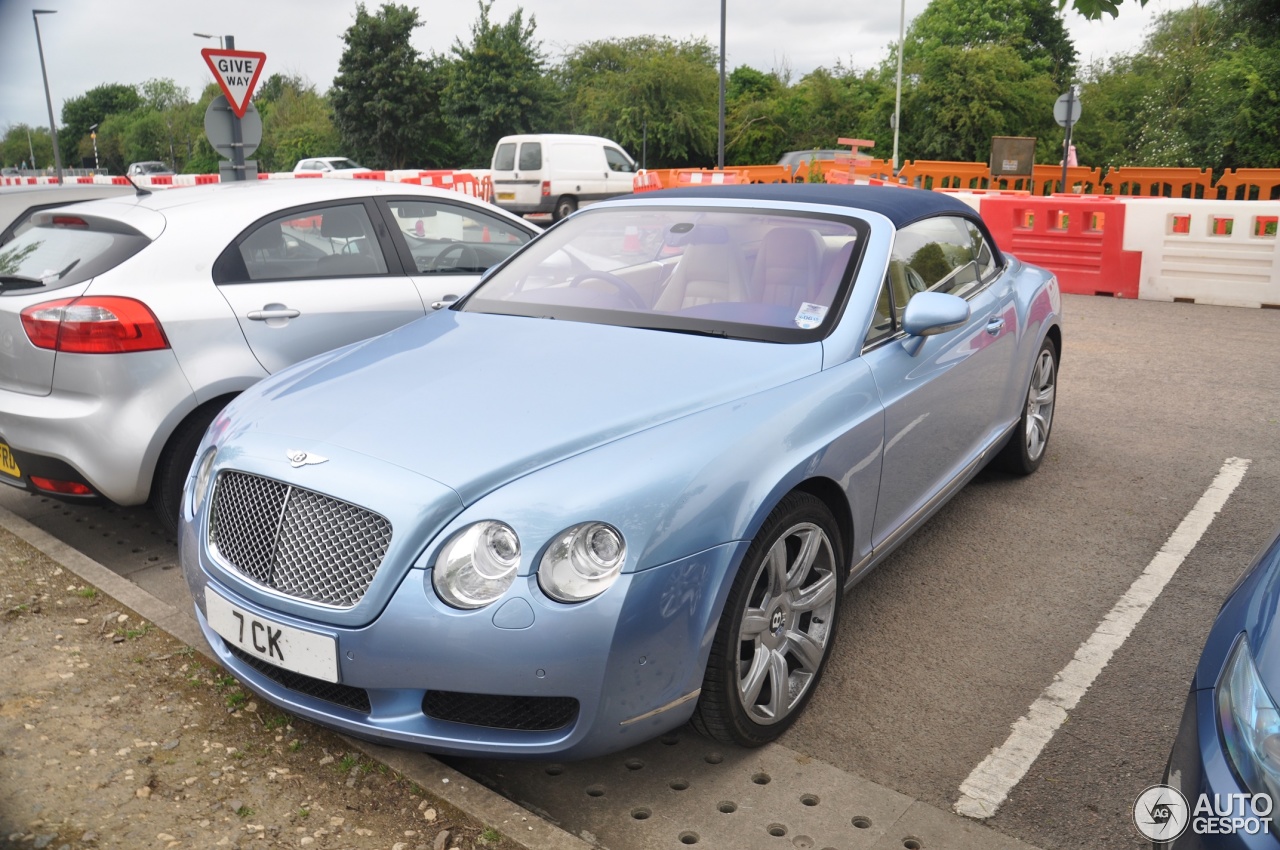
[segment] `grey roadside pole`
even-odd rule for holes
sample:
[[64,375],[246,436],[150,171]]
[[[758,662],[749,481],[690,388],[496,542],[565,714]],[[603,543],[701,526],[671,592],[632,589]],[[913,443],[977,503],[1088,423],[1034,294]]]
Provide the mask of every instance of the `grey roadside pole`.
[[[57,181],[60,185],[63,181],[63,171],[50,92],[44,58],[38,20],[38,16],[44,14],[57,14],[56,10],[32,9],[32,15],[36,33],[38,50],[50,123],[50,128]],[[32,166],[35,167],[34,153]]]

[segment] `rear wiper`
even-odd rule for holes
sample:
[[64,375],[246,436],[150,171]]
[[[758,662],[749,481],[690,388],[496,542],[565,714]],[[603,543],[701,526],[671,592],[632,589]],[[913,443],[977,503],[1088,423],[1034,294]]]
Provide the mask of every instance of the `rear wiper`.
[[0,275],[0,292],[4,291],[39,288],[43,288],[46,285],[44,280],[17,275]]

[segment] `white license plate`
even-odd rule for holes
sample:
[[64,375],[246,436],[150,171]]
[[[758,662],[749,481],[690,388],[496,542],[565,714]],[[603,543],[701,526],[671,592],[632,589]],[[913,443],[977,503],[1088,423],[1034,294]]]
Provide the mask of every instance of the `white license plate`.
[[241,609],[207,586],[205,592],[207,619],[211,628],[230,644],[249,654],[281,668],[333,683],[338,682],[337,647],[335,638],[284,625]]

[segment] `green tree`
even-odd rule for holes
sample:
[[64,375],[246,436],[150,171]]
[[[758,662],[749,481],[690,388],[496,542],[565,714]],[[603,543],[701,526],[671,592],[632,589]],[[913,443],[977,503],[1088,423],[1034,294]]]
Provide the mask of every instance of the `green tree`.
[[919,66],[919,83],[904,91],[901,148],[912,158],[930,160],[987,161],[993,136],[1031,136],[1039,139],[1038,160],[1059,161],[1060,139],[1051,111],[1058,92],[1052,79],[1023,60],[1011,47],[986,45],[969,49],[942,45],[929,52]]
[[1002,46],[1010,48],[1034,70],[1048,73],[1060,89],[1071,81],[1077,53],[1066,31],[1063,20],[1048,0],[932,0],[928,6],[910,25],[904,45],[904,61],[924,59],[938,47],[975,48],[985,46]]
[[[53,152],[51,136],[47,128],[32,127],[23,123],[8,126],[0,143],[0,159],[6,165],[17,166],[25,162],[28,168],[38,168],[53,167]],[[32,162],[31,150],[34,150],[35,162]]]
[[404,168],[419,161],[423,151],[430,148],[432,134],[440,130],[439,112],[432,109],[431,78],[428,67],[410,41],[414,30],[422,25],[414,8],[388,3],[371,15],[362,2],[357,6],[354,24],[342,35],[345,46],[329,97],[335,126],[347,154],[374,168]]
[[134,151],[155,151],[150,155],[138,157],[130,161],[157,159],[165,161],[176,171],[181,170],[188,143],[194,141],[195,130],[192,126],[191,103],[187,89],[168,78],[156,78],[144,82],[140,87],[143,104],[135,124],[130,145]]
[[666,37],[641,36],[624,39],[591,42],[579,46],[569,53],[559,71],[573,131],[610,137],[638,156],[645,141],[649,166],[712,165],[716,159],[718,112],[718,89],[717,54],[704,39],[679,42]]
[[479,3],[479,15],[472,27],[470,45],[455,38],[441,103],[442,112],[464,146],[460,152],[465,164],[473,166],[487,163],[497,141],[504,135],[541,131],[550,112],[556,92],[546,72],[540,41],[535,40],[536,21],[532,15],[525,21],[523,9],[518,7],[505,23],[495,23],[490,17],[493,1]]
[[[269,99],[257,104],[262,114],[264,128],[262,145],[257,153],[260,171],[290,171],[298,160],[309,157],[331,155],[341,146],[328,103],[311,85],[296,77],[284,80],[282,85],[268,89]],[[276,83],[278,75],[270,80]]]
[[89,135],[91,125],[100,124],[108,115],[132,112],[143,104],[135,86],[119,84],[103,84],[92,89],[84,94],[65,101],[61,113],[60,146],[74,147],[85,137]]

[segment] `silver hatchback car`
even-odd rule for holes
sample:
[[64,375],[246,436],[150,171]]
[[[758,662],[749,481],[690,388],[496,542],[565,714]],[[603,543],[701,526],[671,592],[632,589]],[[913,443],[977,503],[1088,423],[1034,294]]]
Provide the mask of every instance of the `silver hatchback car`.
[[230,399],[260,379],[305,358],[396,328],[469,291],[487,268],[503,260],[536,232],[531,226],[485,202],[454,192],[367,180],[268,181],[186,188],[87,203],[39,213],[31,227],[0,248],[0,482],[68,500],[105,500],[125,506],[150,503],[171,529],[176,523],[182,486],[204,430]]

